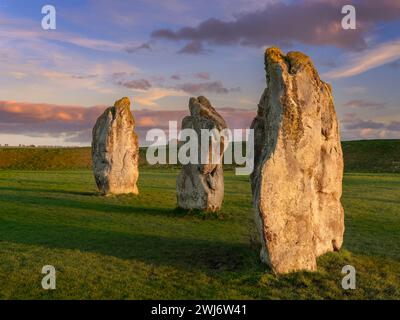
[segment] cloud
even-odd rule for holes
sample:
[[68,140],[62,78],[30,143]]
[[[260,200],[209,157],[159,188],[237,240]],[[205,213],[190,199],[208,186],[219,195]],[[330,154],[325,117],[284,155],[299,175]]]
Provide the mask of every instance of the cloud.
[[135,97],[135,101],[141,106],[150,107],[159,107],[158,102],[160,100],[167,97],[174,97],[185,96],[187,95],[183,92],[174,88],[170,88],[154,87],[147,91],[138,95]]
[[184,46],[184,47],[177,52],[180,54],[191,54],[195,55],[202,54],[209,52],[209,50],[207,50],[204,48],[202,43],[198,41],[192,41]]
[[[29,103],[10,101],[0,101],[0,134],[14,134],[35,137],[47,137],[62,138],[67,143],[72,142],[76,142],[89,144],[91,140],[91,131],[98,117],[103,113],[107,106],[96,106],[88,107],[33,103]],[[154,128],[159,128],[164,130],[168,130],[169,121],[177,121],[179,127],[182,120],[188,114],[188,110],[157,110],[146,109],[142,110],[132,110],[136,121],[136,129],[142,142],[144,142],[147,130]],[[229,108],[218,108],[218,110],[227,122],[230,128],[248,128],[257,111],[252,110]],[[139,99],[136,98],[133,104]],[[5,141],[1,143],[9,143]]]
[[123,78],[127,76],[132,76],[136,73],[132,72],[129,72],[122,71],[118,72],[113,72],[111,75],[112,78],[114,79],[118,79]]
[[64,141],[67,143],[83,143],[90,144],[90,143],[92,139],[92,130],[91,128],[89,129],[83,130],[75,133],[71,132],[65,135],[64,137]]
[[380,129],[385,128],[385,124],[378,122],[377,122],[370,120],[366,121],[357,119],[356,121],[349,123],[346,124],[346,128],[350,130],[357,129]]
[[156,121],[153,117],[147,116],[143,116],[137,121],[137,125],[143,127],[153,127],[157,126],[157,122]]
[[56,41],[62,43],[70,44],[84,48],[89,49],[100,51],[112,52],[119,51],[125,51],[126,46],[123,45],[117,42],[107,40],[83,37],[84,36],[73,34],[74,33],[58,32],[54,33],[50,32],[43,32],[43,30],[27,29],[14,30],[5,28],[5,30],[0,30],[0,38],[8,40],[21,40],[26,41],[26,39],[33,39],[43,41]]
[[250,126],[253,120],[256,115],[257,111],[255,108],[253,109],[227,108],[219,108],[218,111],[221,115],[226,121],[228,125],[229,128],[234,129],[241,129],[250,128]]
[[[189,114],[189,110],[157,110],[157,111],[146,109],[144,110],[134,111],[134,115],[137,120],[138,126],[142,126],[146,130],[154,128],[160,128],[164,130],[168,129],[168,121],[177,121],[179,128],[183,118]],[[249,128],[256,114],[256,110],[232,108],[230,107],[217,108],[217,110],[226,121],[230,129],[242,129]]]
[[[199,72],[197,72],[190,75],[192,78],[202,80],[210,80],[211,78],[209,72],[201,71]],[[183,75],[176,73],[178,74],[173,74],[170,78],[170,79],[175,80],[183,80],[181,79],[185,77],[188,75],[184,76],[181,76]]]
[[213,82],[193,83],[189,82],[178,85],[175,88],[183,91],[189,94],[202,94],[207,92],[209,93],[224,94],[228,94],[229,92],[233,92],[240,91],[240,88],[226,88],[221,81],[211,81]]
[[142,90],[146,91],[150,89],[152,86],[150,82],[148,80],[144,79],[140,79],[138,80],[120,81],[117,82],[117,84],[123,87],[130,89]]
[[175,74],[170,77],[172,80],[181,80],[181,75],[177,74]]
[[139,51],[152,51],[152,49],[149,43],[143,43],[143,44],[136,46],[127,46],[124,50],[125,52],[130,53],[135,53]]
[[[0,88],[0,93],[3,98],[9,97],[19,100],[26,100],[27,96],[30,101],[49,101],[69,103],[73,104],[80,103],[94,92],[102,94],[115,94],[118,88],[109,85],[114,74],[121,73],[131,74],[138,69],[129,63],[109,58],[100,60],[78,53],[73,48],[60,46],[58,41],[44,41],[39,38],[14,39],[5,37],[0,40],[1,61],[0,70],[0,78],[3,82]],[[41,33],[52,33],[41,30]],[[19,90],[22,84],[24,90]],[[86,93],[82,94],[83,88]],[[15,81],[21,79],[22,81]]]
[[392,121],[387,127],[387,129],[392,131],[396,131],[400,132],[400,121]]
[[386,122],[376,121],[368,119],[366,120],[358,118],[355,114],[345,114],[344,118],[341,121],[344,125],[342,129],[343,133],[342,135],[344,139],[348,139],[352,140],[357,139],[381,139],[385,138],[398,139],[400,138],[400,121],[396,121]]
[[376,102],[361,100],[351,100],[343,105],[344,107],[355,108],[375,108],[377,109],[385,107],[388,104],[380,102]]
[[90,74],[86,75],[72,75],[71,77],[74,79],[84,80],[85,79],[91,79],[96,78],[100,75],[94,74]]
[[386,42],[367,50],[349,55],[348,61],[345,65],[338,69],[329,72],[324,74],[323,76],[330,79],[351,77],[365,72],[378,67],[395,61],[400,58],[400,38],[392,41]]
[[106,52],[122,52],[133,53],[140,50],[151,50],[150,43],[143,43],[133,42],[125,40],[124,42],[90,37],[87,37],[79,33],[67,32],[57,29],[57,32],[44,32],[38,23],[35,21],[27,19],[9,18],[0,15],[0,24],[2,27],[0,30],[0,38],[3,41],[21,41],[26,42],[30,41],[37,44],[44,43],[48,43],[67,44],[76,46],[87,49]]
[[[190,82],[181,83],[168,86],[163,83],[165,79],[162,77],[155,77],[150,81],[145,79],[133,80],[123,80],[124,75],[119,75],[113,78],[113,80],[117,85],[130,89],[144,91],[154,90],[145,96],[138,96],[137,98],[144,106],[156,106],[155,101],[168,96],[183,96],[184,94],[197,95],[201,95],[206,93],[223,94],[227,94],[233,92],[237,92],[241,90],[240,87],[232,88],[228,88],[220,81]],[[209,79],[210,77],[208,73],[200,72],[193,75],[198,79]],[[174,75],[170,78],[173,80],[181,80],[181,75]],[[158,81],[158,85],[153,85],[151,84]]]
[[198,72],[194,74],[194,77],[198,79],[205,80],[210,80],[210,74],[207,72]]
[[30,136],[47,136],[71,138],[77,135],[81,132],[93,127],[96,119],[104,110],[105,106],[82,107],[33,103],[24,103],[12,101],[0,101],[0,133],[13,134],[22,134]]
[[[107,106],[94,106],[90,107],[74,106],[6,101],[0,101],[0,135],[19,135],[38,138],[49,137],[62,139],[65,144],[72,143],[89,144],[91,140],[91,131],[98,117],[103,113]],[[394,120],[387,122],[359,118],[354,114],[346,114],[342,120],[342,135],[344,139],[396,138],[400,138],[400,120]],[[177,121],[179,127],[182,120],[189,113],[187,109],[177,110],[158,110],[150,109],[138,110],[132,109],[136,122],[136,128],[141,144],[145,142],[146,133],[149,129],[158,128],[164,130],[168,130],[169,121]],[[256,114],[256,109],[247,109],[227,107],[217,107],[218,111],[226,121],[230,129],[242,129],[249,128],[252,121]],[[133,106],[140,105],[140,98],[134,98]],[[4,140],[0,143],[10,143]]]
[[222,45],[228,45],[237,44],[249,46],[262,47],[269,44],[286,45],[296,42],[300,42],[311,45],[331,45],[342,48],[357,50],[366,48],[366,41],[367,33],[373,29],[379,22],[398,19],[400,12],[400,4],[398,0],[387,0],[379,1],[373,0],[351,1],[357,10],[357,30],[344,30],[341,26],[341,9],[343,5],[349,4],[347,0],[332,0],[328,1],[308,0],[301,0],[288,3],[280,2],[274,2],[265,6],[264,8],[238,15],[234,19],[227,21],[214,18],[208,19],[200,23],[195,27],[184,27],[175,31],[170,29],[157,29],[152,34],[153,38],[163,39],[175,41],[184,40],[190,41],[198,46],[202,41]]

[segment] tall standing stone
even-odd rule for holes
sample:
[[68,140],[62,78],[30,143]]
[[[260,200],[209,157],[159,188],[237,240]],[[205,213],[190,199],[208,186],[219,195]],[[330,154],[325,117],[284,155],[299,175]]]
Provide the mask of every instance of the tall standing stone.
[[252,184],[256,223],[262,243],[261,258],[264,262],[269,263],[276,273],[286,273],[299,270],[317,270],[316,257],[330,251],[339,250],[342,245],[344,229],[344,213],[340,200],[342,192],[343,160],[338,124],[330,85],[321,80],[310,59],[300,52],[291,52],[284,56],[278,48],[271,48],[266,51],[265,62],[267,77],[267,86],[259,103],[257,117],[253,120],[252,127],[255,131],[255,170],[252,176]]
[[[212,212],[220,210],[223,201],[224,193],[224,180],[222,162],[222,155],[220,163],[213,163],[211,155],[212,149],[210,145],[208,159],[205,163],[201,163],[201,129],[211,130],[215,129],[223,135],[222,130],[227,128],[225,121],[219,113],[214,109],[209,101],[205,97],[201,96],[197,98],[191,98],[189,102],[190,116],[185,117],[182,121],[182,129],[192,129],[196,132],[198,139],[198,164],[190,164],[183,165],[182,170],[177,179],[177,187],[176,185],[178,207],[185,209],[197,209]],[[221,156],[224,149],[224,142],[221,138],[220,154]]]
[[129,193],[138,194],[137,182],[139,174],[138,167],[139,151],[138,138],[134,130],[135,126],[135,122],[132,114],[130,110],[130,99],[125,97],[115,102],[114,106],[106,109],[104,113],[99,117],[93,129],[92,142],[92,147],[93,169],[96,183],[101,193],[106,195],[115,194],[125,194]]

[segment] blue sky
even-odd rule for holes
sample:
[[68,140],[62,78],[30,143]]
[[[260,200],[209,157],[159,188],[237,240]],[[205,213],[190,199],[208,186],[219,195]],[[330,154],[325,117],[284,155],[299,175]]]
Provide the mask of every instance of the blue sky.
[[[168,120],[178,120],[186,114],[189,96],[205,95],[226,118],[231,127],[248,127],[255,114],[259,98],[265,86],[263,51],[270,46],[278,46],[284,51],[302,51],[311,57],[323,80],[333,84],[336,107],[341,125],[343,139],[400,138],[400,2],[393,0],[374,1],[310,0],[297,1],[243,0],[186,1],[176,0],[146,0],[118,1],[92,0],[46,1],[0,0],[0,144],[85,145],[90,144],[90,130],[101,110],[123,96],[129,96],[133,102],[132,109],[137,120],[139,134],[144,135],[146,130],[152,127],[164,127]],[[341,26],[341,6],[351,3],[355,6],[357,15],[357,30],[343,30]],[[57,30],[46,30],[41,29],[42,8],[46,3],[56,7]]]

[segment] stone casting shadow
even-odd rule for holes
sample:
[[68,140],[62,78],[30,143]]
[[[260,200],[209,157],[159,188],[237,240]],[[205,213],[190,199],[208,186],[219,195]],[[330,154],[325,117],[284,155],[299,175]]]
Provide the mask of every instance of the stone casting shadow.
[[[72,218],[67,225],[58,223],[57,218],[47,221],[15,221],[4,216],[0,224],[0,241],[42,246],[57,249],[75,249],[128,260],[138,260],[150,264],[168,266],[175,266],[186,270],[192,268],[198,269],[206,273],[212,273],[216,271],[225,270],[231,271],[244,269],[251,264],[261,267],[258,262],[257,252],[245,243],[232,243],[219,240],[195,239],[188,237],[181,237],[177,234],[162,236],[150,230],[150,234],[136,233],[133,220],[132,232],[109,230],[81,225],[81,220]],[[60,208],[60,212],[72,212],[76,209],[104,213],[115,215],[147,216],[178,217],[190,214],[183,210],[174,208],[157,208],[136,206],[129,204],[122,205],[107,203],[106,201],[96,202],[88,201],[92,199],[100,198],[93,193],[58,190],[51,190],[30,188],[6,187],[0,186],[0,199],[3,202],[21,204],[25,205],[28,211],[31,206],[44,205],[55,208]],[[86,197],[80,201],[67,196],[71,194]],[[11,194],[1,191],[11,191]]]
[[[44,204],[50,206],[64,208],[91,210],[99,212],[120,214],[139,215],[164,216],[177,216],[194,215],[195,214],[176,208],[161,208],[136,206],[131,204],[121,205],[104,202],[98,203],[75,200],[67,197],[63,198],[59,198],[51,197],[51,194],[78,195],[94,199],[99,198],[106,198],[98,192],[83,192],[59,190],[55,190],[28,188],[22,189],[14,187],[0,187],[0,191],[7,191],[18,192],[18,194],[8,195],[10,194],[1,194],[0,199],[4,201],[18,203],[23,203],[27,205],[38,204]],[[32,192],[40,192],[45,193],[39,196],[35,196],[26,194]]]
[[63,225],[37,223],[33,224],[3,220],[0,227],[0,241],[41,246],[57,249],[71,249],[111,256],[127,260],[138,260],[150,264],[164,266],[173,266],[184,269],[193,268],[198,269],[206,273],[211,273],[217,270],[228,271],[237,271],[247,268],[251,262],[245,261],[256,261],[257,257],[248,245],[226,242],[174,237],[118,232]]

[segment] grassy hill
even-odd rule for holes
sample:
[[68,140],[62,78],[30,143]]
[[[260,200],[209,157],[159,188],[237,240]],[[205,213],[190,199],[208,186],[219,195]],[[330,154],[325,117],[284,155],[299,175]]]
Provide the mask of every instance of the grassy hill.
[[6,148],[0,148],[0,168],[3,169],[28,170],[50,170],[87,169],[91,168],[91,155],[90,148],[16,148],[8,147]]
[[400,173],[400,140],[363,140],[361,141],[350,141],[342,143],[345,165],[345,171],[350,172],[377,172]]
[[[89,147],[60,148],[24,147],[4,147],[0,149],[0,169],[19,170],[79,170],[92,169],[91,150]],[[145,149],[140,149],[140,164],[145,165]]]
[[[91,169],[91,152],[89,148],[9,148],[0,148],[0,169],[23,170],[76,170]],[[365,140],[361,141],[342,142],[345,162],[345,172],[352,172],[400,173],[400,140]],[[147,149],[141,147],[140,154],[140,166],[147,166],[145,154]]]

